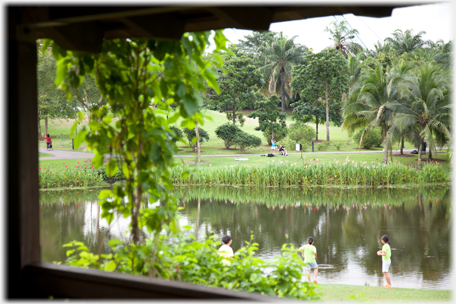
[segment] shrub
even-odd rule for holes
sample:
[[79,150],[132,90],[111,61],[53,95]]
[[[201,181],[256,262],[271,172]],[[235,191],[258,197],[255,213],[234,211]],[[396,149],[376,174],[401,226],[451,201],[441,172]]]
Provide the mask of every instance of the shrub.
[[[195,136],[196,138],[196,133],[194,129],[192,129],[184,128],[184,132],[191,148],[194,149],[196,146],[196,139],[194,142],[193,139]],[[200,137],[200,145],[201,143],[209,141],[209,135],[204,129],[199,127],[198,129]]]
[[[287,134],[287,129],[285,128],[275,128],[274,131],[274,139],[277,143],[278,142],[285,138]],[[272,135],[270,131],[268,130],[264,131],[263,130],[263,135],[269,145],[271,144]]]
[[322,142],[317,144],[316,147],[317,147],[317,151],[325,151],[329,148],[330,142],[328,141],[324,142]]
[[[361,146],[364,148],[368,149],[372,147],[378,146],[382,144],[382,140],[380,134],[380,132],[376,129],[371,129],[362,141]],[[353,135],[353,139],[355,144],[359,145],[363,131],[364,130],[359,130]]]
[[341,142],[334,144],[334,146],[335,146],[337,151],[341,151],[340,150],[343,145],[343,143],[339,143]]
[[309,141],[315,138],[316,136],[316,130],[311,127],[301,122],[295,122],[289,126],[287,135],[289,139],[293,140],[296,143],[304,143]]
[[234,144],[234,140],[236,136],[239,132],[243,132],[239,127],[231,123],[226,123],[216,128],[215,132],[216,136],[224,141],[225,147],[227,149]]
[[241,131],[236,136],[233,141],[233,145],[234,144],[240,147],[242,153],[245,153],[245,150],[252,147],[257,147],[261,145],[261,140],[258,136],[251,135],[245,132]]
[[110,272],[125,273],[185,282],[207,286],[220,287],[228,289],[260,293],[266,295],[305,300],[319,300],[321,295],[316,284],[310,284],[303,279],[303,268],[305,264],[293,245],[285,243],[282,247],[280,255],[274,257],[270,260],[263,260],[256,256],[259,244],[245,241],[245,246],[241,247],[234,255],[232,263],[229,267],[222,264],[223,257],[219,256],[217,249],[221,242],[214,240],[214,236],[210,236],[203,242],[196,241],[194,235],[181,232],[175,234],[161,235],[153,239],[147,239],[141,244],[126,243],[117,239],[109,240],[108,245],[113,253],[107,254],[93,254],[84,243],[74,241],[63,246],[67,248],[67,259],[64,263],[68,265],[102,270]]
[[177,142],[179,138],[181,138],[183,137],[183,133],[181,129],[177,127],[173,126],[171,126],[170,129],[174,131],[175,134],[170,134],[172,133],[166,134],[169,135],[169,139],[174,142]]

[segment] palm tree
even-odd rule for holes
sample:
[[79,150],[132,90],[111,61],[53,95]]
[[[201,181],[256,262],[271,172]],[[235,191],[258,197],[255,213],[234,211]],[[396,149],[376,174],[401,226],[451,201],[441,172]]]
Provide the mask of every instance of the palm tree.
[[[429,144],[430,153],[435,150],[436,144],[444,144],[452,137],[449,131],[451,120],[451,105],[450,76],[446,73],[441,73],[439,66],[427,63],[421,66],[421,68],[417,71],[414,79],[405,81],[400,85],[401,89],[401,96],[409,103],[392,103],[391,108],[396,112],[394,123],[401,131],[407,128],[414,128],[418,130],[420,138],[419,142],[418,169],[421,169],[421,158],[423,142],[425,139]],[[430,154],[430,159],[432,159],[432,154]]]
[[369,72],[353,87],[349,97],[343,110],[343,115],[344,121],[342,125],[342,130],[347,130],[351,133],[358,128],[364,129],[360,142],[360,147],[363,140],[370,130],[378,126],[382,131],[382,138],[384,145],[384,156],[383,163],[386,164],[388,160],[388,148],[392,145],[388,140],[388,133],[393,117],[393,112],[389,106],[391,102],[396,102],[399,97],[397,88],[399,83],[403,81],[406,74],[410,71],[410,67],[403,63],[390,69],[384,74],[382,64],[377,62],[375,70]]
[[409,29],[404,32],[398,29],[392,33],[393,37],[387,37],[384,42],[389,44],[392,49],[396,50],[396,55],[401,55],[406,52],[411,53],[416,49],[420,48],[431,43],[432,42],[428,40],[424,41],[421,36],[427,33],[425,31],[421,31],[414,35],[413,34],[413,30]]
[[325,28],[324,32],[330,32],[331,36],[330,40],[333,40],[335,48],[344,54],[345,57],[348,58],[348,54],[355,55],[362,53],[363,49],[361,45],[355,42],[351,41],[351,39],[355,38],[355,34],[358,34],[358,31],[355,29],[350,29],[346,26],[347,22],[342,20],[340,23],[334,21],[330,23],[330,26]]
[[281,100],[282,110],[285,111],[285,90],[291,91],[289,84],[291,80],[291,73],[293,66],[302,63],[304,57],[307,53],[307,47],[295,43],[294,39],[298,36],[294,36],[289,39],[280,32],[279,36],[274,38],[273,42],[269,44],[263,44],[259,50],[260,57],[259,58],[264,65],[260,69],[264,74],[268,81],[269,93],[270,95],[277,94],[277,85],[280,81]]
[[353,56],[349,54],[348,57],[347,64],[349,80],[349,88],[352,88],[354,84],[358,81],[361,75],[361,58],[363,55],[361,52],[359,55]]

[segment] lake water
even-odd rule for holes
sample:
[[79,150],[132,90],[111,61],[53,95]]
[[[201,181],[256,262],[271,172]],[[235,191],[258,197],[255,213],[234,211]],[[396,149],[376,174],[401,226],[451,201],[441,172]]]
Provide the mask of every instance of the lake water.
[[[430,187],[375,189],[358,188],[354,189],[326,188],[287,189],[251,189],[220,187],[178,188],[175,193],[184,209],[180,211],[180,225],[192,225],[199,241],[212,233],[219,237],[229,233],[233,240],[232,248],[236,251],[254,234],[254,241],[259,243],[258,257],[268,259],[278,254],[283,243],[288,242],[297,247],[304,245],[308,236],[313,236],[318,253],[317,260],[319,267],[318,281],[323,284],[330,283],[379,286],[384,284],[380,257],[375,254],[381,247],[380,237],[386,233],[392,241],[392,263],[390,271],[393,287],[452,289],[451,277],[454,272],[451,262],[451,233],[452,213],[449,187]],[[106,242],[113,237],[128,240],[128,218],[117,217],[109,228],[106,221],[99,218],[100,210],[97,203],[98,190],[50,191],[40,193],[42,261],[61,261],[65,259],[65,250],[62,245],[73,240],[83,241],[94,253],[107,251]],[[144,238],[149,235],[144,229]]]

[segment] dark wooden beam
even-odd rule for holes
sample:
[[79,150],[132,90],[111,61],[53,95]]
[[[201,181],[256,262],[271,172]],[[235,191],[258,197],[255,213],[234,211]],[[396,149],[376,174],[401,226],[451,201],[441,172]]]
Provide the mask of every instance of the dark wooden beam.
[[145,16],[138,16],[126,18],[121,18],[121,21],[134,31],[141,37],[153,39],[172,40],[179,40],[184,32],[185,23],[181,20],[177,18],[175,14],[157,14],[159,15]]
[[76,23],[63,26],[45,27],[40,28],[40,31],[44,33],[45,37],[42,37],[53,39],[62,49],[76,51],[83,53],[97,53],[101,52],[104,33],[99,25],[95,22],[86,22],[84,23]]
[[38,152],[37,145],[38,141],[37,96],[37,49],[33,31],[29,29],[17,29],[16,23],[20,13],[17,8],[7,8],[8,27],[7,66],[6,122],[5,143],[7,170],[6,179],[6,198],[5,202],[7,214],[5,218],[7,223],[6,239],[7,245],[7,259],[6,294],[8,298],[27,297],[28,291],[23,289],[24,279],[22,275],[23,268],[30,263],[40,261],[40,242],[38,168]]
[[[135,275],[113,273],[64,265],[57,265],[50,263],[40,262],[28,265],[24,270],[24,276],[28,278],[28,284],[22,288],[32,289],[36,297],[48,297],[52,295],[55,298],[114,299],[159,299],[184,298],[245,300],[267,302],[277,301],[279,298],[257,294],[192,284],[184,282],[166,280]],[[299,302],[292,300],[287,300],[287,302]]]
[[273,11],[268,8],[262,7],[210,7],[206,9],[211,12],[216,16],[224,21],[226,27],[230,27],[242,29],[248,29],[258,31],[264,31],[268,30],[273,17]]

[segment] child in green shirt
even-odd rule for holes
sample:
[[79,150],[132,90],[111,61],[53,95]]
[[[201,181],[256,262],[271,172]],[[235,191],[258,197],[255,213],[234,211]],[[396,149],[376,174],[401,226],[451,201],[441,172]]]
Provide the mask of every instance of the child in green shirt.
[[307,273],[308,281],[311,282],[310,276],[310,272],[313,267],[314,271],[314,283],[317,283],[318,266],[316,262],[317,251],[315,246],[313,245],[314,241],[313,237],[308,237],[307,242],[309,244],[307,244],[303,246],[298,249],[301,253],[304,258],[304,262],[307,264]]
[[391,285],[391,280],[388,273],[389,267],[391,263],[391,249],[390,245],[391,243],[387,235],[383,235],[381,238],[381,241],[383,245],[382,250],[377,251],[377,255],[383,256],[382,257],[382,271],[385,277],[387,284],[382,287],[386,288],[393,288]]

